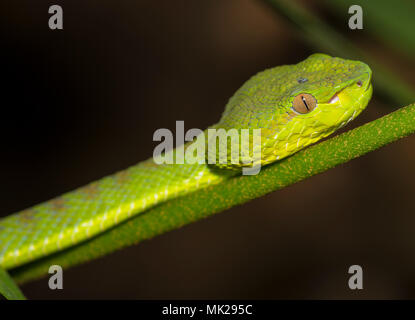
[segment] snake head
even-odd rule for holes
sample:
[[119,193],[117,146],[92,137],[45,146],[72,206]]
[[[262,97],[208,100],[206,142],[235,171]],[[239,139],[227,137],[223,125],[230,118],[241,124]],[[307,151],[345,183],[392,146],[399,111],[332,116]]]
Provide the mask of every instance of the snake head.
[[[303,61],[294,65],[287,65],[265,70],[252,77],[231,97],[219,122],[215,127],[227,130],[257,129],[261,130],[260,154],[249,165],[242,159],[242,154],[247,154],[241,149],[239,163],[230,163],[231,152],[229,148],[223,148],[229,161],[225,164],[219,164],[218,167],[235,168],[257,164],[265,165],[284,158],[321,139],[331,134],[357,117],[367,105],[372,95],[371,77],[372,73],[368,65],[362,62],[333,57],[323,54],[313,54]],[[218,146],[217,159],[222,154]],[[251,136],[251,148],[254,141]]]

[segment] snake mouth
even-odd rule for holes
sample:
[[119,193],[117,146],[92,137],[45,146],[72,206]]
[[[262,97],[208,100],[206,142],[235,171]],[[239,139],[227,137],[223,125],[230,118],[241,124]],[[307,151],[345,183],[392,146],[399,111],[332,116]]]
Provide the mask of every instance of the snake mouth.
[[346,86],[342,88],[335,93],[334,94],[328,101],[323,104],[336,104],[341,102],[340,99],[340,98],[342,95],[343,91],[345,91],[351,85],[346,85]]
[[[341,97],[342,97],[346,94],[347,96],[348,90],[346,90],[352,86],[350,85],[341,89],[332,96],[325,104],[335,104],[341,102]],[[359,79],[356,83],[359,88],[361,88],[364,84],[364,90],[362,90],[362,94],[365,95],[372,87],[370,80],[370,74],[369,76],[369,80],[364,82],[363,82],[360,80]]]
[[335,93],[332,98],[329,99],[327,103],[328,104],[332,104],[336,103],[340,100],[338,94],[339,93]]
[[327,101],[322,104],[328,105],[332,105],[337,104],[341,101],[340,100],[339,94],[340,96],[342,92],[345,88],[342,89],[337,92]]
[[353,80],[349,81],[346,86],[345,86],[335,93],[325,104],[332,104],[341,103],[343,98],[349,94],[354,91],[356,95],[367,95],[368,91],[372,89],[371,79],[372,75],[371,71],[361,73],[360,75],[354,77]]

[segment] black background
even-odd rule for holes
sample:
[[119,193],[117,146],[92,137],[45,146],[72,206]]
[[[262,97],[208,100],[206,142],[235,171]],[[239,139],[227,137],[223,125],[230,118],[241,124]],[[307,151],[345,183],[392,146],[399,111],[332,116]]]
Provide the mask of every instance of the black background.
[[[34,1],[6,1],[0,3],[1,77],[1,153],[0,216],[7,215],[51,198],[150,157],[156,144],[151,137],[157,128],[175,129],[175,120],[185,120],[185,129],[207,127],[218,120],[228,98],[250,76],[265,68],[300,61],[313,52],[287,23],[259,1],[250,0],[160,1],[141,0],[135,1]],[[415,298],[415,224],[413,189],[414,183],[415,138],[409,137],[383,149],[275,193],[89,263],[64,272],[64,291],[49,291],[46,278],[22,286],[27,298],[154,298],[161,299],[184,298],[238,299],[273,298]],[[347,13],[343,24],[337,19],[332,19],[335,25],[413,83],[413,61],[393,59],[394,48],[381,48],[378,43],[361,41],[362,32],[346,30]],[[348,129],[374,119],[393,110],[375,97],[367,109]],[[347,286],[349,265],[360,264],[364,271],[364,291],[350,291]],[[64,31],[53,31],[48,28],[48,6],[60,4],[64,11]],[[319,4],[311,1],[310,5],[319,10]]]

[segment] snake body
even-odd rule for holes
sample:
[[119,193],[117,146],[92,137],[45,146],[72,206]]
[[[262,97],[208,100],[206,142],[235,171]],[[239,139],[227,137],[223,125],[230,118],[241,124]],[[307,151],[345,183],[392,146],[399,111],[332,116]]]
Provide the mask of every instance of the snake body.
[[[30,208],[0,219],[0,267],[10,269],[82,242],[155,205],[223,181],[241,173],[242,162],[209,165],[204,163],[158,164],[151,158],[127,169]],[[214,127],[227,130],[235,129],[239,132],[243,129],[261,129],[260,156],[257,163],[265,165],[284,158],[313,143],[329,135],[355,118],[366,106],[372,94],[371,71],[367,65],[359,61],[352,61],[321,54],[314,54],[298,64],[281,66],[265,70],[252,77],[231,97],[220,120]],[[305,113],[300,112],[294,107],[299,96],[308,108]],[[311,111],[305,97],[310,97],[315,102]],[[225,156],[229,161],[232,153],[225,148]]]

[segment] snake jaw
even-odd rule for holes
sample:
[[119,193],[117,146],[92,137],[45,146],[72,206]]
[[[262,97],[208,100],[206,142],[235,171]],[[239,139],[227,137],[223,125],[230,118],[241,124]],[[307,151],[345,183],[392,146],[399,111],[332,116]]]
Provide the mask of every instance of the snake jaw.
[[337,93],[326,103],[331,104],[333,104],[339,101],[339,98]]

